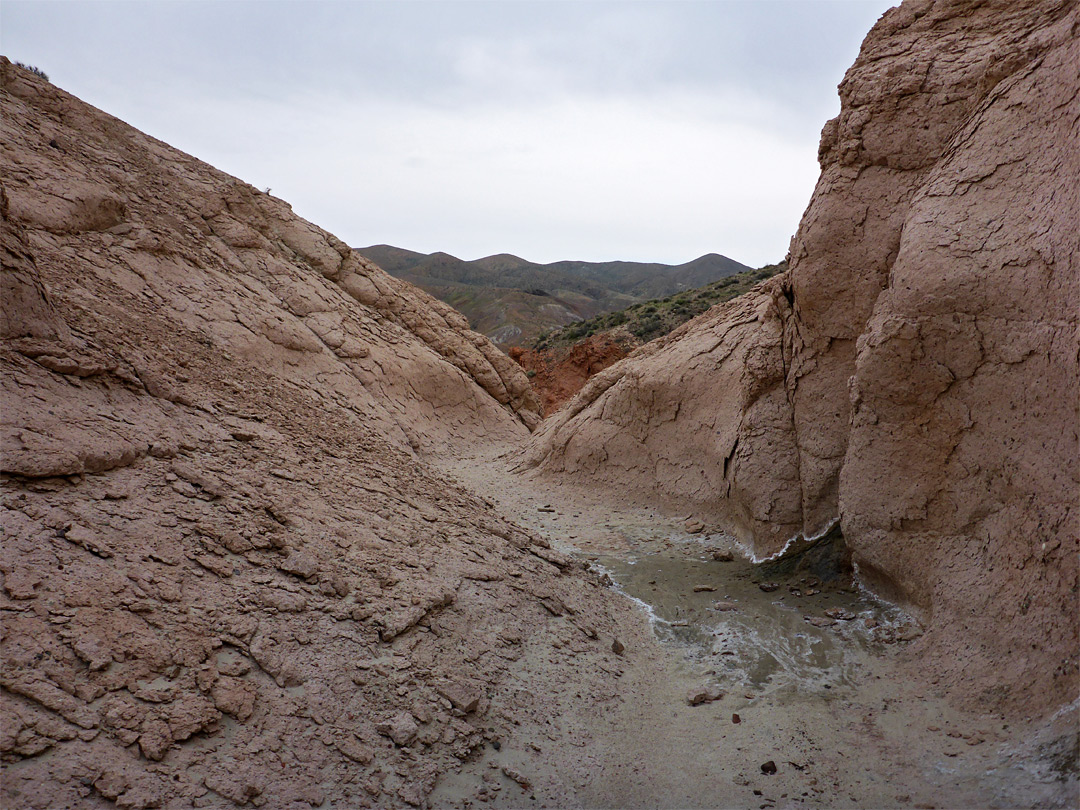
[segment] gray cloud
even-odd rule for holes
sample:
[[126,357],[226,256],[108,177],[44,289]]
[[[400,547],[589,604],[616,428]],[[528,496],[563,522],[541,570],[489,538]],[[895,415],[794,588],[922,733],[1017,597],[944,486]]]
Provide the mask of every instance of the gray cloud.
[[890,4],[884,0],[709,2],[32,2],[6,0],[0,8],[4,54],[43,68],[58,85],[151,134],[291,201],[298,212],[356,245],[387,242],[423,251],[442,249],[469,258],[507,250],[541,262],[566,258],[683,261],[713,249],[753,265],[781,258],[816,179],[816,143],[821,124],[838,109],[835,88],[869,27]]

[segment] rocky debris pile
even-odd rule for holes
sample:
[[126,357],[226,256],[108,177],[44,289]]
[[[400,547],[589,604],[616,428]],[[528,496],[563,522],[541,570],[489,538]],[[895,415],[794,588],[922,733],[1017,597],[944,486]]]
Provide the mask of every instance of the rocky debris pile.
[[694,512],[736,534],[762,559],[824,534],[838,523],[864,583],[917,613],[932,630],[917,650],[967,699],[984,707],[1039,713],[1075,698],[1077,627],[1078,358],[1076,339],[1080,303],[1075,226],[1080,214],[1077,182],[1077,6],[1069,1],[907,2],[882,16],[840,86],[841,113],[822,130],[821,178],[791,248],[789,271],[699,318],[597,375],[534,436],[525,463],[552,473],[600,482]]
[[11,807],[422,806],[438,779],[513,726],[521,712],[545,712],[543,682],[527,701],[508,685],[521,660],[543,655],[554,673],[589,672],[579,691],[616,701],[614,654],[607,645],[629,608],[591,575],[428,467],[423,454],[489,436],[522,437],[538,415],[524,373],[447,309],[361,260],[333,237],[292,215],[287,205],[137,132],[3,60],[0,185],[3,316],[0,355],[4,553],[0,563],[0,754],[4,767],[2,805]]

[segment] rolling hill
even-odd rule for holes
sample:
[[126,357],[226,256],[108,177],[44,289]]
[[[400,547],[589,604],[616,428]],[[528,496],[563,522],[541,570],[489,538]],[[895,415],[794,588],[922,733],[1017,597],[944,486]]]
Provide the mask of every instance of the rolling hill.
[[472,327],[502,346],[531,344],[540,334],[605,313],[624,309],[634,304],[697,287],[751,269],[727,257],[711,253],[680,265],[616,261],[608,262],[563,261],[541,265],[510,254],[498,254],[467,262],[444,252],[425,254],[388,245],[375,245],[357,250],[388,273],[418,286],[464,313]]

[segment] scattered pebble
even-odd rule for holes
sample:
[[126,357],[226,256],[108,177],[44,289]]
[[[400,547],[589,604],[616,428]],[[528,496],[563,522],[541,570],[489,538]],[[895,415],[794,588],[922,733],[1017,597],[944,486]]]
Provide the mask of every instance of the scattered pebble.
[[768,775],[772,775],[777,773],[777,767],[774,761],[770,760],[761,765],[760,769],[762,773]]
[[902,641],[910,641],[919,637],[923,634],[921,629],[913,623],[906,623],[897,628],[897,638]]
[[724,694],[716,684],[710,684],[710,685],[698,687],[689,690],[687,694],[687,704],[694,706],[718,700],[722,698]]
[[531,781],[517,770],[504,765],[501,769],[503,774],[515,782],[526,792],[532,788]]

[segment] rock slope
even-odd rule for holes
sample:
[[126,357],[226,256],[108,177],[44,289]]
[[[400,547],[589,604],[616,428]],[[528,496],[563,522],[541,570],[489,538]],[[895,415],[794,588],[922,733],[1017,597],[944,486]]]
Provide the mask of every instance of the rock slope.
[[[69,263],[67,282],[87,301],[123,294],[125,311],[149,311],[231,358],[261,364],[301,386],[319,379],[329,392],[410,445],[434,449],[494,431],[511,437],[538,423],[538,403],[520,369],[482,337],[470,331],[463,316],[414,288],[388,276],[331,235],[293,215],[289,206],[79,103],[48,85],[40,86],[14,67],[4,64],[4,177],[11,219],[31,231],[38,263]],[[183,398],[176,371],[160,370],[167,385]],[[5,337],[23,338],[15,324],[5,326]],[[130,370],[138,376],[139,359],[132,354]]]
[[[529,714],[544,717],[552,694],[570,679],[595,712],[618,701],[612,636],[631,610],[598,580],[437,473],[424,458],[487,437],[520,440],[538,412],[524,373],[448,309],[369,265],[331,236],[291,214],[287,206],[95,110],[3,59],[0,190],[3,308],[0,381],[4,552],[0,561],[0,750],[4,807],[422,807],[437,780]],[[507,685],[523,660],[549,661],[547,675],[529,695]],[[508,777],[503,789],[524,792]]]
[[931,630],[919,649],[975,703],[1021,711],[1042,711],[1076,697],[1077,677],[1078,310],[1077,242],[1078,12],[1074,2],[922,0],[888,11],[871,31],[840,87],[841,114],[824,126],[820,149],[822,175],[790,250],[790,271],[599,374],[535,436],[526,457],[530,466],[612,484],[698,511],[743,539],[758,556],[772,555],[839,523],[864,583],[913,610]]

